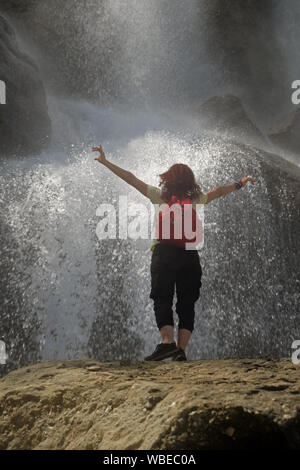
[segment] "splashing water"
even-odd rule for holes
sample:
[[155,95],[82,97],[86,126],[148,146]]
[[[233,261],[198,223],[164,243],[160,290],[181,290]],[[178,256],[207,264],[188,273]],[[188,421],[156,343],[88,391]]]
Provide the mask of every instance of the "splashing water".
[[[196,132],[196,124],[183,115],[169,120],[165,116],[139,112],[129,117],[117,111],[100,109],[88,103],[53,102],[55,109],[59,106],[62,120],[66,112],[77,117],[75,130],[70,123],[69,133],[77,138],[74,144],[61,150],[58,145],[38,157],[2,162],[1,195],[1,211],[5,224],[2,263],[7,274],[2,279],[7,316],[11,326],[10,342],[7,346],[19,362],[38,357],[42,359],[71,358],[89,355],[103,359],[128,357],[141,358],[159,340],[150,298],[150,240],[97,240],[96,229],[99,219],[95,213],[100,203],[117,204],[119,195],[128,195],[129,201],[149,203],[144,197],[118,179],[95,161],[90,148],[101,141],[109,159],[132,171],[149,184],[158,184],[157,175],[176,161],[187,163],[193,168],[204,192],[214,186],[237,179],[245,167],[260,178],[260,160],[254,150]],[[196,308],[196,331],[190,344],[190,354],[196,358],[213,358],[236,355],[282,354],[296,318],[296,303],[300,300],[295,293],[281,301],[287,286],[280,278],[282,260],[278,256],[277,235],[267,189],[262,185],[259,192],[253,187],[207,206],[205,210],[205,244],[200,254],[203,271],[201,296]],[[22,355],[17,356],[22,343]],[[266,298],[266,291],[272,300]]]
[[[41,1],[34,6],[34,26],[40,23],[45,34],[53,29],[52,41],[59,40],[54,48],[59,57],[58,75],[62,74],[74,93],[83,90],[98,106],[79,99],[56,98],[57,79],[52,60],[42,60],[43,51],[34,51],[38,62],[49,82],[45,84],[54,96],[47,96],[53,128],[52,146],[40,155],[19,159],[2,159],[0,185],[1,236],[2,240],[0,302],[2,309],[0,332],[5,341],[11,368],[39,360],[88,356],[104,359],[131,358],[141,359],[159,340],[150,295],[150,240],[97,240],[96,228],[100,218],[95,214],[100,203],[117,204],[119,195],[128,195],[128,201],[143,202],[150,208],[150,202],[96,162],[90,148],[101,143],[109,159],[134,173],[148,184],[158,184],[157,175],[177,161],[192,166],[204,192],[237,179],[247,171],[257,179],[255,186],[213,202],[205,208],[204,246],[200,253],[203,274],[200,300],[196,303],[196,323],[188,351],[189,357],[206,359],[233,356],[288,355],[292,340],[300,337],[299,325],[296,318],[299,306],[299,269],[297,263],[298,238],[292,231],[295,215],[290,196],[290,188],[284,173],[266,168],[265,154],[254,148],[228,141],[202,131],[198,120],[189,114],[189,106],[214,93],[220,84],[214,63],[205,50],[202,39],[205,34],[205,10],[198,9],[198,2],[131,0],[125,8],[122,1],[104,2],[89,0],[89,8],[65,1],[59,19],[52,4]],[[276,175],[276,199],[269,193]],[[65,49],[71,57],[63,71]],[[46,35],[40,42],[52,43]],[[116,95],[117,104],[110,105]],[[72,68],[72,56],[77,66]]]

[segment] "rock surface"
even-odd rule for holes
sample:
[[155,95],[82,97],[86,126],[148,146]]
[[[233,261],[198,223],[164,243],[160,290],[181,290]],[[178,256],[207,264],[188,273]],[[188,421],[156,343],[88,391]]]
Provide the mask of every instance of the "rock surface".
[[225,96],[215,96],[207,100],[199,106],[195,113],[200,116],[202,128],[210,130],[219,134],[237,138],[238,139],[245,143],[263,144],[265,141],[263,134],[250,119],[247,115],[240,99],[233,95],[227,95]]
[[87,359],[68,361],[52,361],[36,364],[10,373],[0,381],[1,449],[185,449],[211,449],[274,448],[279,449],[300,448],[300,368],[288,359],[270,360],[261,358],[206,361],[194,361],[183,363],[152,363],[124,361],[100,362]]
[[292,152],[299,154],[300,152],[300,108],[298,107],[295,109],[286,116],[276,123],[273,126],[269,133],[269,137],[271,141],[279,147]]
[[39,70],[30,57],[20,51],[14,30],[6,19],[0,15],[0,55],[2,59],[0,66],[0,79],[6,83],[6,104],[0,105],[0,133],[1,137],[0,146],[0,153],[7,155],[14,154],[23,155],[34,152],[40,151],[49,140],[51,132],[51,123],[48,115],[45,91],[39,75]]

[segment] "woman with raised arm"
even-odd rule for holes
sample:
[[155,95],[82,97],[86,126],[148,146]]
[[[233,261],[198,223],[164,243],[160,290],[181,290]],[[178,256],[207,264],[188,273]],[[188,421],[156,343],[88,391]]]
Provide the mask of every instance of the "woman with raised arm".
[[[150,361],[157,361],[169,358],[178,361],[186,360],[185,350],[194,328],[194,319],[195,315],[194,306],[200,294],[202,271],[199,255],[197,250],[186,249],[182,243],[176,243],[158,238],[152,246],[151,275],[151,291],[150,296],[153,300],[156,323],[161,335],[162,342],[157,345],[153,353],[144,359]],[[140,180],[133,174],[108,161],[101,146],[91,149],[100,154],[95,160],[102,164],[127,183],[135,188],[145,196],[154,204],[172,205],[172,201],[176,201],[183,205],[189,204],[193,207],[199,204],[207,204],[215,199],[229,194],[246,186],[248,182],[255,183],[254,179],[246,174],[240,181],[217,187],[204,194],[196,182],[193,171],[186,164],[174,164],[167,172],[160,174],[160,188],[153,187]],[[179,319],[177,345],[174,340],[174,324],[172,307],[175,288],[177,297],[176,309]]]

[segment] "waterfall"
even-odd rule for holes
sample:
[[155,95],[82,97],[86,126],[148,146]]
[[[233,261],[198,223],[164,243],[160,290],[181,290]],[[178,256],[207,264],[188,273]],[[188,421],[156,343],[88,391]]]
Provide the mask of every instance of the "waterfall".
[[[158,173],[177,161],[191,165],[205,193],[215,186],[233,181],[247,171],[257,178],[257,186],[215,202],[205,208],[205,243],[200,255],[203,272],[201,296],[197,304],[195,331],[189,347],[190,357],[203,359],[233,356],[287,355],[292,339],[297,332],[296,318],[299,295],[294,291],[300,276],[282,258],[280,240],[283,228],[277,224],[278,216],[270,198],[264,174],[263,153],[252,147],[238,144],[201,130],[198,119],[188,111],[193,103],[215,93],[219,82],[215,65],[204,46],[205,21],[209,12],[207,3],[194,0],[180,1],[133,0],[129,2],[88,0],[84,5],[64,2],[59,19],[52,3],[38,2],[30,13],[34,30],[41,33],[41,50],[26,33],[20,28],[20,37],[26,38],[24,45],[39,62],[48,92],[48,106],[53,128],[52,143],[43,153],[23,158],[2,159],[1,169],[2,277],[3,322],[11,368],[36,360],[89,356],[101,359],[142,358],[158,341],[150,292],[150,240],[98,240],[96,233],[98,218],[95,211],[102,202],[117,205],[119,195],[127,195],[129,200],[150,205],[141,195],[111,174],[95,161],[90,149],[94,145],[102,144],[108,158],[134,173],[148,184],[158,185]],[[54,53],[46,44],[50,34],[47,26],[55,19],[53,41],[66,49],[58,52],[59,75],[54,68]],[[279,195],[287,218],[292,218],[286,179],[281,172]],[[295,248],[287,243],[284,247],[291,257]],[[62,64],[68,52],[70,63]],[[60,32],[65,25],[65,36]]]

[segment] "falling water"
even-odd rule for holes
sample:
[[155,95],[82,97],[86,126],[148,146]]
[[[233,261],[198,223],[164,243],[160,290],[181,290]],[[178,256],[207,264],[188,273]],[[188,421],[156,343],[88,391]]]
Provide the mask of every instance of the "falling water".
[[[280,243],[283,226],[279,226],[263,175],[262,158],[257,149],[224,140],[217,136],[202,132],[198,120],[177,104],[202,97],[201,87],[196,89],[197,74],[203,73],[193,61],[198,44],[191,45],[190,36],[197,35],[199,11],[197,2],[176,2],[172,16],[166,7],[170,2],[134,1],[125,9],[123,2],[115,0],[106,5],[106,12],[115,28],[115,20],[121,28],[125,54],[119,68],[125,73],[124,90],[119,76],[118,84],[132,102],[107,105],[94,98],[94,104],[83,99],[57,96],[53,82],[48,88],[48,104],[53,127],[52,145],[39,155],[20,159],[4,159],[1,163],[2,273],[3,322],[12,367],[40,359],[73,358],[88,356],[104,359],[131,358],[141,359],[159,340],[149,294],[150,240],[99,240],[95,234],[99,219],[95,213],[102,202],[117,205],[119,195],[128,195],[129,201],[150,204],[144,197],[122,182],[95,161],[89,148],[101,142],[108,158],[133,172],[147,183],[157,185],[159,173],[176,161],[189,164],[193,169],[204,191],[239,178],[246,170],[257,178],[256,186],[214,202],[205,208],[205,243],[200,255],[203,272],[201,296],[197,304],[195,330],[189,348],[189,357],[206,359],[233,356],[287,355],[293,338],[300,333],[296,318],[299,301],[299,273],[289,264],[294,248]],[[292,217],[286,180],[280,175],[279,197],[287,210],[283,224]],[[191,46],[189,58],[185,53],[187,44]],[[83,19],[91,21],[87,12]]]

